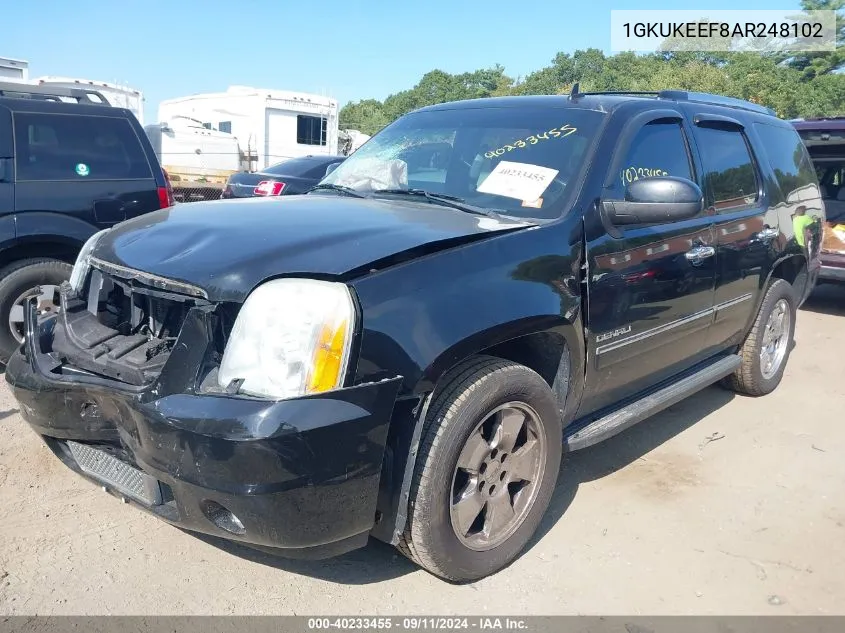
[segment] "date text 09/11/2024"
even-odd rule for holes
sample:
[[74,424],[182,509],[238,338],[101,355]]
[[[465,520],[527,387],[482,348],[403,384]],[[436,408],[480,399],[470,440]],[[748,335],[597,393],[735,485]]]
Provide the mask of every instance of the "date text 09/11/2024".
[[484,631],[507,630],[527,630],[527,624],[524,619],[501,617],[405,617],[398,618],[387,617],[321,617],[308,619],[307,629],[313,631],[339,629],[354,630],[388,630],[392,629],[403,630],[473,630]]

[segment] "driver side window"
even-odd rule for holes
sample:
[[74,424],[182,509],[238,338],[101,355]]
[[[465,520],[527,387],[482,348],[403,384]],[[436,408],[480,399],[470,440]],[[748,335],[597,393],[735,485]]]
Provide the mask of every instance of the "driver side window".
[[622,200],[625,196],[625,189],[630,183],[644,178],[664,176],[674,176],[694,180],[684,133],[678,121],[653,121],[643,126],[635,136],[629,146],[625,160],[617,171],[608,198]]

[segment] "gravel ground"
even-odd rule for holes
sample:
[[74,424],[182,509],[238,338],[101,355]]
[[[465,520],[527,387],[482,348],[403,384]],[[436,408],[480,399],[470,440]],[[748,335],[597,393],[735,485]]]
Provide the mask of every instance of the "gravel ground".
[[844,288],[821,287],[799,315],[797,344],[780,390],[762,399],[739,398],[715,386],[599,446],[566,457],[551,507],[531,548],[505,571],[472,585],[452,586],[416,568],[380,542],[333,561],[310,562],[280,560],[220,541],[184,533],[116,500],[62,466],[23,423],[4,380],[0,392],[0,614],[581,614],[845,614],[845,420]]

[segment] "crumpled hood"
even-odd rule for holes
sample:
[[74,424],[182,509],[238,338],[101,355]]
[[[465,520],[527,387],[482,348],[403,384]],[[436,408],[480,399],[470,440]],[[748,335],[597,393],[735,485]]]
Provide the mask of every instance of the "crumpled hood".
[[360,199],[332,194],[311,194],[291,197],[238,199],[180,204],[124,222],[104,235],[92,254],[101,260],[203,288],[212,301],[242,301],[253,288],[267,278],[289,274],[341,276],[383,258],[427,245],[510,230],[531,225],[523,222],[494,219],[428,203],[393,199]]

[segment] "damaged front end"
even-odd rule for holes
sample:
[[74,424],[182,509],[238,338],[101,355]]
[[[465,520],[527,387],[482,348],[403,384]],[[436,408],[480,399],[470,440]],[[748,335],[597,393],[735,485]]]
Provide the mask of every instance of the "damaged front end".
[[[112,380],[134,388],[150,387],[156,383],[167,392],[201,390],[201,380],[218,367],[237,312],[237,304],[208,302],[201,289],[155,278],[92,259],[89,278],[84,293],[76,294],[67,283],[60,290],[62,304],[57,323],[40,333],[42,350],[49,347],[50,373],[80,376],[86,374]],[[166,364],[168,368],[165,380],[159,382]]]
[[284,399],[258,397],[218,386],[217,374],[241,305],[209,301],[202,289],[93,260],[78,293],[65,283],[61,289],[62,312],[38,320],[33,302],[26,314],[26,344],[10,361],[5,375],[20,403],[22,416],[65,464],[111,492],[175,525],[298,557],[325,557],[364,545],[373,526],[386,439],[401,378],[338,388],[322,393]]

